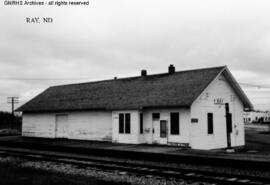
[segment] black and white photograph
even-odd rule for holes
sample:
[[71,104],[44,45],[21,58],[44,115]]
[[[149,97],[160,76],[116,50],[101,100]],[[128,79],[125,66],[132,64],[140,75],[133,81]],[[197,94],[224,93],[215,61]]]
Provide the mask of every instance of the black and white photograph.
[[270,185],[270,1],[266,0],[113,0],[0,0],[0,185],[174,185]]

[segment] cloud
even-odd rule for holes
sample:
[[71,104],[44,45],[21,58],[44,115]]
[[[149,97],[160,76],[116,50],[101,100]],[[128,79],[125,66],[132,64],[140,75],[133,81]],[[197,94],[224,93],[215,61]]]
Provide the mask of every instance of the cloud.
[[[269,85],[270,81],[269,69],[270,65],[269,60],[270,39],[269,2],[265,1],[256,2],[247,0],[238,1],[228,0],[224,1],[206,0],[183,1],[171,0],[165,2],[160,0],[138,1],[126,1],[92,0],[90,7],[7,7],[0,4],[0,78],[15,78],[19,80],[0,80],[0,89],[1,95],[0,102],[12,94],[20,95],[25,99],[29,99],[49,86],[64,83],[70,83],[112,78],[116,76],[131,76],[138,75],[141,69],[147,69],[149,74],[167,71],[167,66],[172,63],[176,66],[177,70],[182,70],[200,67],[207,67],[221,65],[228,65],[239,82]],[[25,16],[51,16],[55,19],[53,24],[25,24]],[[56,80],[52,81],[44,80],[26,80],[33,78],[69,78],[74,80]],[[264,101],[268,100],[268,95],[263,93]],[[270,104],[262,107],[270,109]]]

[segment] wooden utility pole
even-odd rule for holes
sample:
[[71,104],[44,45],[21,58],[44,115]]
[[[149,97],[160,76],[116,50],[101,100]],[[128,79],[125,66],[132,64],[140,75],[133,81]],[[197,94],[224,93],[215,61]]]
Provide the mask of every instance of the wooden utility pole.
[[229,103],[225,103],[225,111],[226,121],[226,125],[227,141],[227,148],[230,149],[231,149],[231,141],[232,125],[232,116],[230,112],[229,111]]
[[14,104],[20,103],[19,102],[19,98],[17,97],[7,97],[7,103],[10,104],[11,104],[11,109],[13,117],[14,115]]

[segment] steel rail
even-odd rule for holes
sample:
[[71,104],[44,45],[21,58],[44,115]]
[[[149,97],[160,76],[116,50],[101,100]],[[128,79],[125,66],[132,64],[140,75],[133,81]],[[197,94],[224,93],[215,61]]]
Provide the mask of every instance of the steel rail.
[[106,160],[98,159],[94,159],[87,157],[74,156],[70,156],[63,154],[50,154],[43,152],[25,151],[13,149],[0,149],[0,156],[11,156],[33,160],[38,161],[47,161],[75,165],[83,167],[87,167],[98,168],[104,170],[117,171],[121,171],[125,172],[129,174],[134,174],[144,176],[149,175],[158,176],[166,178],[172,178],[192,181],[195,182],[206,182],[219,184],[238,185],[244,185],[242,184],[251,185],[255,185],[270,184],[270,178],[258,177],[243,175],[237,175],[224,173],[204,171],[202,170],[193,170],[185,169],[174,167],[165,167],[154,165],[142,164],[138,164],[130,162],[111,161],[107,159]]
[[182,154],[164,153],[155,153],[140,151],[120,150],[114,149],[110,149],[98,147],[89,147],[75,146],[55,145],[50,143],[42,142],[44,140],[37,140],[34,142],[22,141],[24,142],[10,141],[6,141],[0,140],[0,147],[18,148],[31,149],[41,150],[45,152],[47,151],[58,152],[63,152],[73,154],[79,154],[88,155],[126,159],[133,160],[141,160],[157,162],[164,161],[168,163],[176,163],[198,165],[202,165],[217,167],[227,167],[239,169],[252,169],[269,172],[270,170],[270,161],[262,160],[264,161],[254,159],[230,158],[215,156],[216,157],[206,155],[188,154],[180,155]]

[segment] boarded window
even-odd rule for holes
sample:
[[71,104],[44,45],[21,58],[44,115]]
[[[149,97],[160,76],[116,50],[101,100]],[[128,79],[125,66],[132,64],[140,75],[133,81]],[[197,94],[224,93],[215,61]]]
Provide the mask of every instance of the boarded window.
[[160,119],[160,113],[152,113],[152,119],[155,120]]
[[119,133],[124,133],[124,114],[120,113],[122,114],[119,114]]
[[207,115],[208,129],[208,134],[213,134],[213,113],[208,113]]
[[179,113],[177,112],[172,112],[170,115],[170,121],[171,125],[170,130],[172,135],[178,135],[180,133],[179,130]]
[[140,113],[140,134],[143,134],[143,113]]
[[125,115],[125,131],[126,135],[128,133],[130,133],[130,115],[131,114],[127,113]]

